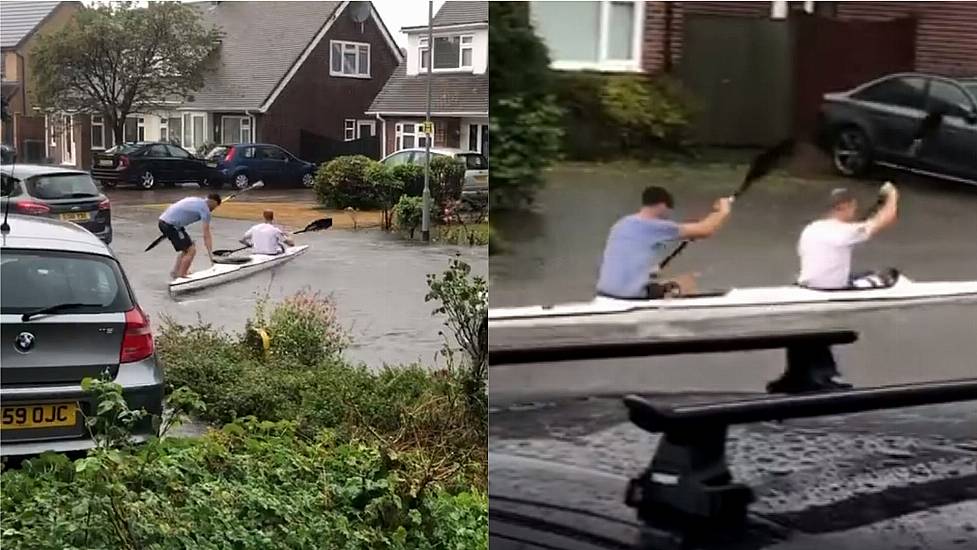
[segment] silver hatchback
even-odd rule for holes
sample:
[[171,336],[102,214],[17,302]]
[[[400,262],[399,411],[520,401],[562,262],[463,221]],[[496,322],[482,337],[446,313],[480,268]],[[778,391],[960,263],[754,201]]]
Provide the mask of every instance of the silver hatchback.
[[[50,450],[60,452],[83,450],[94,446],[83,419],[94,411],[90,397],[82,391],[81,380],[87,377],[108,376],[123,387],[124,396],[130,407],[161,415],[163,398],[163,377],[156,360],[153,337],[148,318],[138,305],[124,273],[108,246],[78,225],[48,219],[13,215],[8,220],[10,231],[2,236],[0,255],[0,278],[2,285],[0,300],[0,406],[3,412],[0,427],[0,456],[28,455]],[[153,434],[149,419],[135,431],[135,439],[140,442]]]

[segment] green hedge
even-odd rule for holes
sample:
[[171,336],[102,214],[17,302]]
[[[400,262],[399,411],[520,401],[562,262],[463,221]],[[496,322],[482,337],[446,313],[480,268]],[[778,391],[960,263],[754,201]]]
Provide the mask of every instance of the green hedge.
[[[418,197],[422,195],[424,184],[424,166],[411,164],[387,167],[365,156],[341,156],[320,167],[316,177],[315,188],[318,201],[327,207],[341,209],[350,207],[362,210],[377,209],[391,210],[402,195]],[[464,181],[465,165],[450,157],[436,155],[431,162],[430,190],[433,202],[441,206],[460,198]]]
[[565,157],[572,160],[604,160],[622,157],[646,157],[662,151],[683,152],[690,144],[689,136],[698,105],[676,80],[667,76],[649,77],[641,75],[613,75],[589,72],[556,72],[555,79],[557,102],[564,110],[563,122],[564,126],[562,149]]

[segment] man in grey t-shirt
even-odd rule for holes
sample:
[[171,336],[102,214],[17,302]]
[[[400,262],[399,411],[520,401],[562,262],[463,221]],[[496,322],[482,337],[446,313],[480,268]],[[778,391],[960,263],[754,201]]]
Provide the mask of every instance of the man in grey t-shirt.
[[186,227],[198,221],[202,222],[204,242],[208,255],[212,259],[212,237],[210,229],[211,212],[221,203],[220,195],[213,193],[206,198],[196,197],[186,197],[169,206],[159,218],[159,228],[162,234],[168,238],[178,254],[173,270],[169,275],[174,279],[187,276],[196,252],[194,244],[186,231]]
[[658,265],[663,258],[668,242],[680,239],[698,239],[710,237],[721,227],[730,214],[732,201],[727,197],[716,201],[713,212],[697,222],[687,223],[678,223],[669,219],[675,201],[670,193],[662,187],[653,186],[645,189],[642,195],[642,207],[637,213],[622,218],[611,228],[605,248],[597,286],[597,294],[606,296],[627,299],[661,298],[665,293],[664,288],[649,280],[657,271]]

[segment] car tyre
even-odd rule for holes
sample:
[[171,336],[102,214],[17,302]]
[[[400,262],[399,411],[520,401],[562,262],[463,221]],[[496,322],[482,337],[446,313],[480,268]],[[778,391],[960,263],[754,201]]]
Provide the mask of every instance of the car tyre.
[[872,165],[872,146],[867,134],[858,127],[845,127],[838,131],[832,144],[832,160],[836,170],[843,175],[851,177],[861,176],[867,173]]
[[246,188],[250,185],[250,181],[247,173],[239,173],[234,177],[233,184],[236,189],[241,190]]
[[205,178],[201,180],[199,185],[203,188],[209,188],[217,190],[221,189],[223,187],[223,183],[217,179]]
[[302,177],[301,183],[304,188],[312,188],[315,183],[315,179],[313,174],[310,171],[309,173],[305,173]]
[[140,187],[145,190],[149,190],[154,188],[157,182],[154,175],[151,171],[147,170],[141,175],[139,182]]
[[113,180],[99,180],[98,183],[104,188],[109,189],[113,189],[117,186],[117,182]]

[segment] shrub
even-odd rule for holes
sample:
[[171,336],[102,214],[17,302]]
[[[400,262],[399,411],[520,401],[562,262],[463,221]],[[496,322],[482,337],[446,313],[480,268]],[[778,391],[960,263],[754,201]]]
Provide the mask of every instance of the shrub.
[[430,183],[432,200],[442,209],[447,203],[460,199],[465,176],[466,166],[453,157],[439,155],[431,159],[431,166]]
[[266,315],[267,300],[259,300],[254,317],[247,323],[252,326],[265,329],[270,338],[270,353],[282,357],[291,358],[303,364],[313,364],[321,359],[338,358],[350,342],[347,331],[340,325],[336,317],[335,307],[331,299],[308,289],[304,289],[286,298],[274,307]]
[[339,208],[343,209],[350,207],[361,209],[371,209],[376,207],[377,203],[374,189],[368,178],[367,170],[377,162],[361,155],[337,157],[319,168],[316,175],[315,188],[317,198],[320,203],[332,208]]
[[394,209],[397,228],[409,234],[409,238],[413,239],[415,232],[422,224],[423,208],[423,201],[421,197],[409,196],[401,196]]
[[631,75],[624,76],[616,75],[607,78],[600,93],[600,98],[603,110],[614,125],[622,129],[623,150],[627,152],[638,150],[647,151],[650,143],[673,149],[681,148],[688,144],[688,133],[695,107],[682,88],[679,82],[666,76],[653,79]]
[[491,209],[520,207],[532,202],[536,191],[543,184],[542,172],[558,155],[562,131],[561,114],[552,94],[550,63],[547,48],[535,33],[530,22],[528,2],[490,2],[489,7],[489,48],[492,53],[489,60],[490,118]]
[[389,231],[392,225],[393,209],[403,194],[404,183],[396,177],[391,168],[377,162],[368,166],[366,176],[372,187],[376,202],[381,210],[381,229]]
[[423,192],[424,182],[424,170],[422,166],[415,164],[403,164],[392,167],[393,176],[403,184],[403,194],[412,197],[421,197]]

